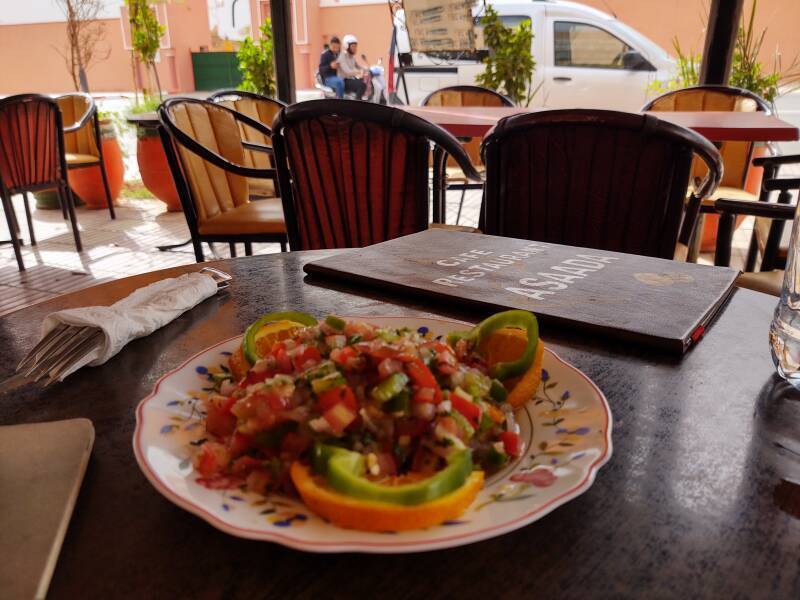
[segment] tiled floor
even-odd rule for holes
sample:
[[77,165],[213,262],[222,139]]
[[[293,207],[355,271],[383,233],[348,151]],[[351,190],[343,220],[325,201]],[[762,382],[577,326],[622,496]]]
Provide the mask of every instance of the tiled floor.
[[[194,262],[194,255],[190,245],[168,252],[159,252],[155,246],[186,241],[190,236],[182,213],[167,213],[161,201],[142,199],[119,200],[116,220],[112,221],[105,210],[90,211],[84,208],[77,209],[84,250],[81,254],[76,253],[71,232],[59,211],[33,210],[34,230],[39,242],[37,246],[30,246],[23,217],[21,221],[25,243],[23,250],[26,271],[18,272],[11,245],[0,245],[0,316],[31,304],[107,280]],[[481,195],[479,191],[469,190],[466,194],[459,225],[477,226]],[[752,224],[746,222],[736,235],[732,262],[738,266],[743,264]],[[461,191],[450,191],[447,200],[447,221],[454,224],[461,195]],[[228,258],[229,252],[227,244],[214,244],[215,255],[206,249],[207,258]],[[278,244],[255,244],[253,253],[260,254],[280,251]],[[15,197],[14,202],[18,216],[24,216],[21,197]],[[4,220],[0,218],[0,239],[9,239]],[[711,256],[702,256],[702,262],[710,262]]]

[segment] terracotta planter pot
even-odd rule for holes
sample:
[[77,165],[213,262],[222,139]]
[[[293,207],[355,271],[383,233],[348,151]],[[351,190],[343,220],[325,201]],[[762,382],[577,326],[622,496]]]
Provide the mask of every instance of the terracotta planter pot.
[[156,198],[166,203],[168,211],[173,212],[182,211],[182,207],[167,161],[160,138],[152,135],[139,135],[137,143],[137,159],[143,184]]
[[[719,215],[707,214],[704,219],[704,223],[701,241],[701,252],[714,252],[716,247],[716,236],[718,228]],[[751,165],[748,170],[745,181],[744,190],[756,196],[759,195],[763,174],[763,167],[755,167]],[[753,150],[752,158],[762,157],[769,154],[767,145],[756,145]],[[738,229],[747,217],[743,215],[739,215],[736,219],[735,227]]]
[[[107,201],[100,168],[96,166],[69,170],[68,175],[69,184],[75,194],[81,198],[89,209],[100,209],[107,208]],[[112,202],[118,198],[124,181],[124,165],[120,146],[116,137],[103,137],[101,141],[105,166],[108,179]]]

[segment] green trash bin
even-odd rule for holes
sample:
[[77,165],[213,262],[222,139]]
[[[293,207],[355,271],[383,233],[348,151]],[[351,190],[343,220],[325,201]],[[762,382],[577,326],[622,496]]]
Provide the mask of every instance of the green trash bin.
[[242,77],[237,67],[238,63],[235,52],[192,52],[192,60],[195,83],[195,89],[199,91],[211,91],[223,88],[236,88],[241,83]]

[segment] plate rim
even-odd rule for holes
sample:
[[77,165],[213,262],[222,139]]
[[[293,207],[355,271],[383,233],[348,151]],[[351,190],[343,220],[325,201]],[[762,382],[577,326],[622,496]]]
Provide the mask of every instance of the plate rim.
[[[546,345],[545,350],[561,363],[578,373],[594,390],[602,403],[605,422],[605,448],[602,454],[593,461],[582,481],[546,503],[512,520],[475,531],[441,537],[434,540],[388,540],[381,542],[354,540],[330,541],[303,541],[279,532],[250,529],[229,524],[202,506],[186,499],[170,489],[150,466],[141,447],[141,438],[143,431],[143,411],[146,404],[158,394],[161,384],[169,377],[183,370],[190,363],[200,356],[242,336],[242,332],[220,341],[197,352],[163,375],[157,380],[151,392],[138,403],[135,412],[136,420],[132,443],[135,457],[140,469],[150,483],[165,498],[223,532],[245,539],[274,542],[298,550],[316,553],[405,553],[431,551],[465,545],[500,536],[525,526],[545,516],[560,506],[581,495],[592,486],[600,468],[606,464],[613,454],[612,437],[613,420],[608,400],[595,382],[578,368],[564,359]],[[417,315],[349,315],[362,319],[407,318],[470,325],[475,324],[455,319]],[[350,530],[339,528],[346,532]]]

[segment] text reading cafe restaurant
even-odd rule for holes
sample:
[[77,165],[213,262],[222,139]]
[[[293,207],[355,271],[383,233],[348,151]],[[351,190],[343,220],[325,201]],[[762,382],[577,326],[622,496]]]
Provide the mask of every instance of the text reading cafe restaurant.
[[[292,62],[292,14],[289,0],[271,1],[277,97],[230,89],[210,95],[166,96],[155,112],[130,117],[158,138],[187,227],[196,263],[115,280],[38,303],[0,317],[0,598],[464,597],[469,598],[800,598],[800,284],[796,206],[800,179],[785,174],[800,156],[754,152],[755,144],[798,141],[798,129],[775,113],[769,101],[728,83],[744,0],[711,0],[698,85],[666,92],[635,112],[581,108],[527,108],[486,87],[463,85],[435,91],[420,105],[328,98],[296,102]],[[99,138],[91,112],[75,126],[66,115],[92,108],[91,98],[21,94],[0,99],[0,190],[11,243],[19,260],[26,215],[15,215],[11,195],[55,189],[78,252],[82,242],[67,176],[77,137],[94,153]],[[406,0],[404,13],[412,49],[430,44],[431,18],[468,41],[474,23],[470,3]],[[465,188],[481,196],[477,228],[453,225],[448,193],[462,199]],[[740,217],[755,218],[746,266],[730,267],[735,225]],[[714,258],[698,262],[702,222],[717,218]],[[209,244],[230,245],[232,259],[207,260]],[[762,173],[755,195],[740,190],[750,168]],[[401,59],[388,72],[392,90],[405,76]],[[253,256],[253,244],[280,244],[280,252]]]

